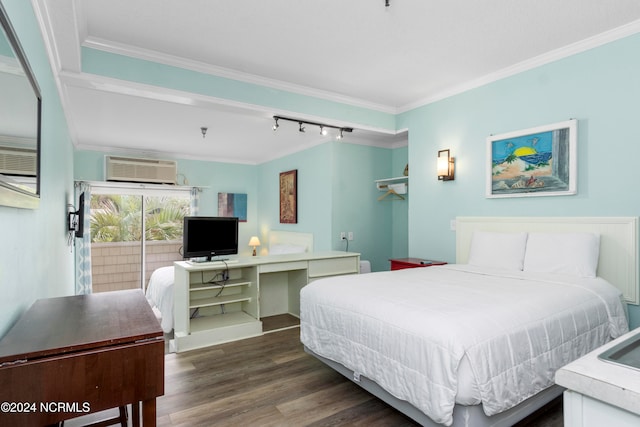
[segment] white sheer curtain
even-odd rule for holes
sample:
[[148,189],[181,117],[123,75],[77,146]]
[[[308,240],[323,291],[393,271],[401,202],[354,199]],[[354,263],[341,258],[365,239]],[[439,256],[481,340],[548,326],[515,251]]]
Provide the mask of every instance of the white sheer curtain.
[[87,294],[92,293],[91,249],[90,214],[91,184],[83,182],[77,182],[75,188],[75,200],[78,200],[81,194],[84,193],[84,216],[83,229],[84,229],[83,238],[75,238],[75,258],[76,272],[75,291],[76,295]]
[[152,185],[97,182],[76,182],[75,189],[75,200],[78,200],[81,194],[84,193],[84,233],[83,238],[75,238],[75,257],[76,273],[75,294],[92,294],[91,236],[90,223],[90,202],[93,188],[96,194],[105,194],[112,191],[122,193],[141,195],[155,194],[158,195],[165,195],[175,192],[190,191],[190,215],[197,215],[199,208],[199,196],[201,189],[197,187],[186,188],[169,188],[157,187]]
[[199,208],[199,194],[201,190],[201,189],[197,187],[193,187],[191,190],[190,195],[190,215],[194,216],[198,214]]

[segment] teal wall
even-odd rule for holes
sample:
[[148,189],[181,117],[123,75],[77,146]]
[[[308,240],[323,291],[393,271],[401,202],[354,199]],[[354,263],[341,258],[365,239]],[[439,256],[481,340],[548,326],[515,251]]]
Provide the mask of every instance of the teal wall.
[[393,114],[294,93],[175,67],[84,47],[82,51],[82,72],[163,87],[246,103],[293,112],[314,115],[328,119],[335,119],[343,122],[371,126],[382,129],[395,130],[395,115]]
[[[345,249],[339,238],[340,231],[354,231],[355,239],[348,247],[370,260],[375,270],[388,269],[388,257],[415,256],[454,261],[455,233],[449,230],[449,220],[462,215],[596,215],[637,216],[640,211],[640,198],[634,196],[638,179],[634,164],[640,153],[636,121],[640,96],[640,35],[635,35],[398,115],[396,115],[295,94],[83,48],[83,71],[296,112],[386,129],[409,129],[409,148],[390,149],[331,142],[256,166],[177,159],[179,171],[187,177],[190,185],[206,187],[201,196],[201,213],[216,214],[218,192],[244,192],[249,196],[248,222],[242,225],[241,240],[246,240],[255,233],[265,240],[268,229],[314,232],[316,250]],[[43,93],[43,134],[42,199],[40,209],[31,211],[0,207],[3,244],[0,248],[0,336],[10,327],[22,311],[37,298],[73,294],[73,252],[66,244],[65,221],[68,203],[73,203],[73,179],[102,180],[103,152],[74,151],[31,3],[21,0],[2,0],[19,34]],[[485,140],[488,135],[571,119],[578,118],[578,194],[574,196],[507,199],[485,199]],[[278,173],[298,169],[299,224],[278,224]],[[409,194],[404,202],[378,202],[373,180],[400,175],[406,163],[410,163]],[[456,159],[456,181],[439,183],[435,176],[435,155],[441,148],[450,148]],[[630,307],[631,327],[640,326],[640,308]]]
[[[392,209],[397,202],[377,202],[379,194],[373,180],[391,177],[393,150],[348,143],[348,139],[344,142],[331,142],[263,164],[259,166],[259,217],[261,238],[266,237],[268,230],[280,230],[314,233],[314,250],[346,250],[346,242],[340,240],[340,232],[353,232],[355,240],[349,241],[349,251],[361,253],[361,257],[370,261],[374,271],[389,269],[388,257],[403,255],[394,255],[394,248],[398,247],[405,252],[407,247],[406,235],[400,235],[401,242],[394,244],[394,235],[392,227]],[[294,169],[298,170],[298,224],[279,224],[278,178],[279,173]],[[403,220],[406,229],[406,215]]]
[[[199,198],[199,215],[214,216],[218,215],[218,193],[240,193],[247,194],[247,222],[241,222],[239,226],[239,254],[250,256],[252,249],[247,245],[251,236],[257,234],[258,208],[258,192],[257,167],[248,165],[192,160],[176,159],[180,179],[186,179],[187,184],[202,188]],[[104,152],[85,150],[76,150],[74,158],[75,179],[89,181],[104,181]],[[112,155],[124,155],[121,153],[108,153]]]
[[[352,144],[346,141],[325,143],[291,155],[256,166],[178,159],[178,172],[186,178],[189,185],[203,187],[200,199],[200,215],[217,215],[217,192],[247,193],[248,197],[248,221],[240,225],[240,251],[246,255],[251,249],[242,245],[253,235],[258,235],[263,245],[259,250],[264,252],[267,248],[269,230],[305,232],[314,234],[314,250],[346,250],[346,243],[339,238],[341,231],[354,232],[354,240],[349,242],[349,250],[361,253],[363,258],[371,261],[373,271],[389,269],[389,257],[407,256],[407,201],[376,201],[380,194],[374,183],[375,179],[401,175],[406,163],[406,148],[395,150]],[[279,224],[279,173],[294,169],[298,170],[298,224]],[[74,163],[75,179],[100,182],[104,176],[104,152],[76,150]],[[399,164],[394,167],[393,159]]]
[[[409,214],[409,251],[411,256],[439,258],[448,261],[455,261],[455,233],[449,229],[450,220],[458,216],[509,215],[516,216],[637,216],[640,212],[640,199],[637,195],[638,176],[637,161],[640,157],[640,145],[638,141],[638,103],[640,93],[640,34],[611,43],[402,114],[398,124],[400,128],[409,128],[410,193]],[[578,194],[573,196],[496,199],[485,199],[486,139],[489,135],[564,121],[571,118],[578,119]],[[456,160],[456,181],[440,182],[436,179],[436,156],[438,149],[450,148]],[[640,308],[633,305],[630,309],[632,327],[640,326]]]
[[[394,258],[405,258],[409,256],[408,249],[408,210],[411,202],[410,192],[404,195],[406,201],[399,201],[393,202],[392,207],[391,229],[392,237],[392,249],[391,253]],[[392,150],[392,170],[389,177],[396,177],[403,176],[404,170],[408,163],[408,147],[405,147]],[[407,185],[411,186],[411,179]]]
[[0,295],[0,336],[4,335],[17,319],[36,299],[74,294],[74,263],[71,248],[67,246],[66,223],[67,203],[73,203],[73,150],[61,105],[39,28],[30,2],[22,0],[1,0],[16,31],[41,89],[43,103],[42,108],[42,137],[41,200],[39,209],[29,210],[0,207]]
[[[308,232],[314,234],[314,251],[331,249],[331,236],[332,188],[331,183],[333,170],[331,144],[322,144],[258,166],[259,218],[259,235],[262,242],[268,242],[267,237],[269,230]],[[297,169],[298,194],[297,192],[298,224],[279,224],[279,173]]]

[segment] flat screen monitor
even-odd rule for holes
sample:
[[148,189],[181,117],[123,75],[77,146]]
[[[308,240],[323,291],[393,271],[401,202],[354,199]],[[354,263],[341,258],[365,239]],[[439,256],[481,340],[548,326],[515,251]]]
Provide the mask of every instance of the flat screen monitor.
[[189,217],[184,217],[183,242],[183,258],[192,258],[205,257],[210,261],[213,257],[234,254],[238,254],[238,218],[234,217],[214,217],[193,216]]
[[77,220],[75,235],[76,238],[84,238],[84,222],[85,200],[85,194],[83,191],[79,197],[79,205],[78,209],[75,213]]
[[85,193],[83,192],[79,197],[78,209],[76,211],[72,211],[68,213],[68,229],[72,236],[74,234],[76,238],[84,238],[84,222],[85,200]]

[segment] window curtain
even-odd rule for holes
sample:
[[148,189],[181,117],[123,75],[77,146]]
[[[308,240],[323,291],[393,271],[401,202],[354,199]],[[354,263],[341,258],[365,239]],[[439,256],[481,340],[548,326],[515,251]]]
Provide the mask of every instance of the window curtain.
[[75,261],[76,269],[75,291],[76,295],[88,294],[92,293],[91,249],[90,215],[91,185],[84,182],[77,182],[75,188],[75,200],[78,200],[81,194],[84,193],[85,204],[84,205],[84,233],[82,238],[75,238]]
[[199,194],[201,190],[197,187],[192,187],[190,193],[191,197],[190,198],[190,215],[194,216],[198,214],[199,210]]

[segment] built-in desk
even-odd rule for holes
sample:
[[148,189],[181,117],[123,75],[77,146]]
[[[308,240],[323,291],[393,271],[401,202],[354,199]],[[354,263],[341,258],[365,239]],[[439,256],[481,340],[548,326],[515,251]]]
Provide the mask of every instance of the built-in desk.
[[174,339],[171,344],[172,349],[178,352],[263,334],[261,318],[287,313],[299,317],[299,290],[311,281],[324,277],[359,273],[359,253],[330,251],[322,252],[238,258],[230,262],[194,263],[181,261],[175,263],[174,306]]

